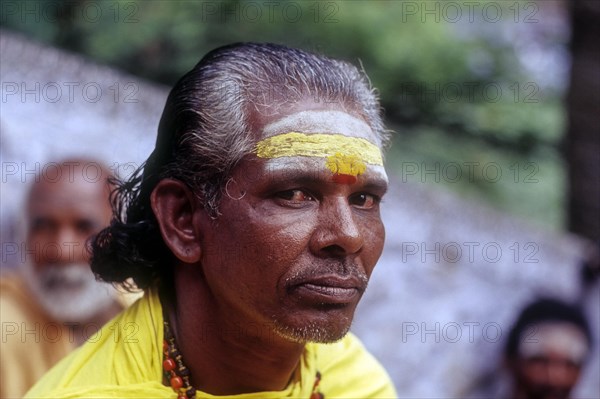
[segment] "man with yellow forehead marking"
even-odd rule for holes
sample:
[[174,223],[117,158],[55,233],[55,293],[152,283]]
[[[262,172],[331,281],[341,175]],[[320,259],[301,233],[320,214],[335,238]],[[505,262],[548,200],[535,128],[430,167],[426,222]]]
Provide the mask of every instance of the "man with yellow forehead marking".
[[366,78],[351,64],[273,44],[240,43],[213,50],[176,84],[169,97],[159,125],[156,147],[143,167],[118,189],[115,221],[94,240],[92,270],[106,282],[122,283],[131,279],[146,295],[133,306],[107,325],[99,342],[85,344],[77,353],[65,359],[29,392],[29,397],[278,398],[392,398],[397,396],[388,374],[349,331],[354,312],[382,250],[385,235],[378,206],[388,186],[381,153],[388,140],[379,112],[379,104]]

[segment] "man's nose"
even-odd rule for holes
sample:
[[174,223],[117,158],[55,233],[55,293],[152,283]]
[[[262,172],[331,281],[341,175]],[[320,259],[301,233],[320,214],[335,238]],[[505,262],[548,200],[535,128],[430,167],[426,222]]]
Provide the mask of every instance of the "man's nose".
[[566,362],[556,361],[551,361],[548,365],[546,370],[547,374],[547,378],[548,384],[554,387],[564,387],[569,385],[573,383],[573,373],[570,369]]
[[72,229],[63,228],[59,230],[56,236],[56,243],[60,250],[56,259],[56,263],[68,264],[87,260],[85,245],[86,241],[84,237],[83,237]]
[[311,248],[314,253],[324,257],[338,257],[345,256],[357,253],[362,249],[363,243],[363,238],[361,230],[356,222],[352,208],[347,199],[343,197],[336,197],[325,202],[321,206],[317,227],[312,237]]

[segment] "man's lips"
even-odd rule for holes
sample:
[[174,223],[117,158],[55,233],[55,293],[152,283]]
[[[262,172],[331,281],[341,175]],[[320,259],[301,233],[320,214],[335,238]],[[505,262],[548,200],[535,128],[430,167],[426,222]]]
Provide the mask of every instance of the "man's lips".
[[311,302],[338,304],[342,304],[355,301],[364,291],[366,287],[366,282],[359,278],[352,276],[325,275],[321,276],[313,277],[295,283],[290,287],[290,291],[298,293],[302,297]]

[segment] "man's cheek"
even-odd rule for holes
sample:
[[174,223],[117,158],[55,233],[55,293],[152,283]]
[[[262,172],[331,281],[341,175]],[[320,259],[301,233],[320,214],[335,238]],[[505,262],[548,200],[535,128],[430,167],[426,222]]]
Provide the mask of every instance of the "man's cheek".
[[385,238],[385,231],[382,224],[375,224],[375,226],[363,230],[364,246],[370,251],[376,253],[380,253],[383,249]]
[[290,267],[291,258],[290,254],[290,249],[282,243],[263,242],[264,245],[256,245],[249,250],[253,258],[257,260],[257,270],[262,273],[267,273],[272,272],[281,267]]

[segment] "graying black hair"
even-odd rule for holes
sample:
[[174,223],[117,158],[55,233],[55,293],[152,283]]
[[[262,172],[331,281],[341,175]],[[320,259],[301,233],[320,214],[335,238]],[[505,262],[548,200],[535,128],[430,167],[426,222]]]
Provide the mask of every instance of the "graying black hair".
[[381,118],[379,101],[366,76],[349,63],[276,44],[238,43],[216,49],[207,54],[193,69],[181,78],[170,92],[159,125],[155,150],[129,181],[117,182],[118,188],[113,194],[114,221],[97,236],[93,244],[92,269],[101,280],[122,284],[131,277],[138,288],[144,289],[170,276],[172,255],[162,240],[156,219],[150,207],[150,195],[158,182],[164,178],[173,178],[184,182],[204,203],[206,209],[212,217],[218,217],[218,207],[223,187],[238,163],[252,151],[255,140],[252,120],[261,112],[272,112],[292,105],[297,100],[333,103],[364,118],[385,148],[389,140]]

